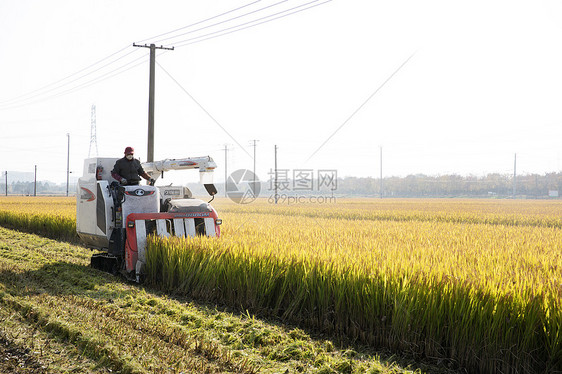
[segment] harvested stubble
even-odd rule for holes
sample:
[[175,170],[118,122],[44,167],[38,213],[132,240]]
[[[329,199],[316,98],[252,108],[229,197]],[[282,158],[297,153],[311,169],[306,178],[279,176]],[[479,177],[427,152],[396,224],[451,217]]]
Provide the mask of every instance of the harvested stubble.
[[322,218],[322,207],[312,217],[306,208],[280,209],[264,205],[255,205],[245,214],[244,208],[226,207],[222,239],[196,238],[187,240],[151,238],[148,253],[148,280],[168,290],[210,299],[257,312],[272,314],[303,325],[344,335],[349,338],[421,356],[450,360],[472,371],[514,373],[562,370],[562,315],[561,308],[562,232],[552,223],[560,219],[553,215],[543,216],[545,223],[535,214],[520,214],[516,219],[524,225],[479,223],[489,214],[502,218],[499,212],[482,214],[479,221],[470,218],[478,212],[460,213],[457,220],[440,220],[444,213],[429,212],[425,220],[374,220],[357,208],[354,219],[348,218],[349,210],[339,219],[335,210],[325,210],[329,218]]

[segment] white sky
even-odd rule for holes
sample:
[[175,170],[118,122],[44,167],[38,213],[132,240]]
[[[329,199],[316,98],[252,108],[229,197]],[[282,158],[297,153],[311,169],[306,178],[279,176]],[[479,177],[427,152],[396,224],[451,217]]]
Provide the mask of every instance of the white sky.
[[[279,145],[279,169],[338,169],[338,176],[379,176],[379,146],[383,147],[383,176],[416,174],[460,174],[513,173],[514,152],[517,156],[517,173],[544,173],[562,169],[562,1],[469,1],[277,0],[214,1],[1,0],[0,11],[0,170],[31,171],[38,165],[38,180],[66,181],[67,132],[70,136],[70,168],[77,177],[90,148],[90,105],[97,106],[97,140],[100,157],[121,157],[124,146],[133,145],[140,160],[146,160],[148,96],[148,48],[132,48],[133,41],[177,46],[173,52],[157,51],[157,61],[232,135],[231,139],[158,65],[156,69],[155,159],[211,155],[219,165],[216,182],[224,180],[224,143],[230,146],[228,171],[253,167],[251,140],[257,138],[257,173],[265,181],[273,164],[274,144]],[[187,45],[183,41],[227,29],[307,3],[318,6],[261,25]],[[192,182],[199,179],[196,172],[177,172],[164,177]],[[253,3],[243,8],[159,38],[154,37]],[[137,58],[140,64],[120,74],[108,73]],[[116,55],[65,80],[58,81],[120,50]],[[309,157],[345,122],[344,126],[308,161]],[[392,75],[391,79],[366,103],[367,99]],[[412,55],[411,59],[393,76],[394,72]],[[20,97],[57,81],[43,90]],[[94,80],[95,84],[84,87],[84,83]],[[160,39],[185,34],[164,41]]]

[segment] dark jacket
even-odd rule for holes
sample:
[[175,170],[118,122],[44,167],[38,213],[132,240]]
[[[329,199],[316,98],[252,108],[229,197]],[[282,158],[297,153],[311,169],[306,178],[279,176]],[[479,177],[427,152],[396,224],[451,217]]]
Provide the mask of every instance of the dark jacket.
[[111,173],[114,178],[120,180],[120,179],[115,177],[118,176],[127,180],[127,184],[137,184],[141,180],[140,175],[144,174],[144,170],[141,165],[140,161],[138,159],[134,159],[130,161],[124,157],[118,160],[117,160]]

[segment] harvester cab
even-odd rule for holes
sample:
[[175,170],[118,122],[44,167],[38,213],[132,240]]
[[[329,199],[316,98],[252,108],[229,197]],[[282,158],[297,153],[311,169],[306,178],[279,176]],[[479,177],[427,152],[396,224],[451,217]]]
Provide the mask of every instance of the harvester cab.
[[[204,235],[214,237],[220,236],[220,227],[221,221],[213,207],[205,201],[193,198],[190,190],[183,186],[156,186],[146,185],[122,186],[110,175],[117,158],[98,158],[85,159],[83,174],[77,184],[77,232],[81,240],[86,246],[99,252],[91,257],[91,266],[114,274],[121,273],[138,282],[142,282],[146,260],[146,237],[151,234],[165,237],[172,236],[189,236]],[[154,179],[158,179],[165,171],[172,170],[199,169],[200,180],[211,195],[217,194],[212,181],[212,174],[216,166],[211,157],[199,157],[144,163],[143,168]]]

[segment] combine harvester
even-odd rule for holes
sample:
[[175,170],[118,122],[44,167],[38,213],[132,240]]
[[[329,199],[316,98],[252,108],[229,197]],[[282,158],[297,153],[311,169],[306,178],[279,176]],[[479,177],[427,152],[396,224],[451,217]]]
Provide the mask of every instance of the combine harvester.
[[[219,237],[221,220],[210,203],[192,197],[191,191],[186,186],[160,186],[146,185],[122,186],[110,175],[117,158],[97,158],[85,159],[83,174],[77,184],[77,233],[84,244],[88,247],[102,252],[94,254],[91,259],[91,267],[115,274],[121,273],[130,279],[140,283],[144,277],[144,267],[146,263],[146,237],[151,234],[165,237],[174,236],[189,236],[204,235],[214,237]],[[143,169],[156,181],[165,171],[174,170],[199,169],[200,181],[213,198],[217,191],[212,181],[213,171],[217,166],[211,157],[198,157],[197,158],[169,159],[161,161],[142,163]]]

